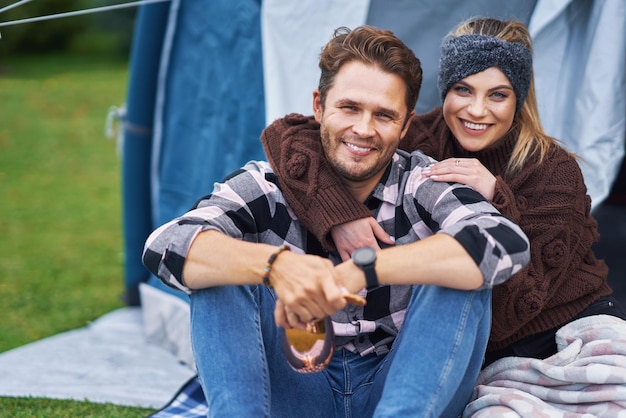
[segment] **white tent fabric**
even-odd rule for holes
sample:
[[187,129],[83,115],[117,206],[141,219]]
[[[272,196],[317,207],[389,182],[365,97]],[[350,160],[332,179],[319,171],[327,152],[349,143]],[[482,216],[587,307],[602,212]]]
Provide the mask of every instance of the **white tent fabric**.
[[319,77],[318,61],[321,48],[330,38],[334,29],[340,26],[354,27],[365,23],[370,0],[326,0],[287,2],[280,0],[263,0],[261,17],[266,114],[267,125],[288,113],[295,112],[305,114],[312,114],[312,91],[317,88]]
[[580,163],[594,208],[607,197],[619,170],[624,154],[626,103],[626,3],[622,0],[538,0],[529,27],[535,43],[534,66],[538,101],[543,123],[547,133],[561,140],[568,149],[581,157]]

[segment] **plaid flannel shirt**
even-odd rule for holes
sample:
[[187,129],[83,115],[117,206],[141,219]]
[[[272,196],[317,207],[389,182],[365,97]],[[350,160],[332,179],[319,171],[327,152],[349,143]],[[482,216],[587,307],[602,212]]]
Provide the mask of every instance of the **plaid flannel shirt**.
[[[448,234],[459,241],[475,261],[484,276],[483,288],[488,288],[505,281],[525,265],[529,258],[529,245],[526,237],[519,227],[502,215],[478,193],[464,185],[432,181],[423,175],[422,170],[435,161],[418,151],[409,154],[398,149],[384,175],[365,203],[384,230],[395,238],[396,245],[411,243],[437,233]],[[194,238],[202,231],[213,229],[238,239],[275,245],[289,244],[295,253],[319,253],[321,246],[312,247],[311,242],[316,241],[298,221],[283,197],[272,169],[267,162],[250,162],[215,186],[213,193],[199,200],[192,210],[155,230],[147,240],[143,256],[144,265],[167,285],[189,292],[182,279],[182,270],[186,254]],[[369,292],[367,305],[363,307],[349,306],[333,315],[336,344],[363,355],[370,353],[384,354],[388,351],[402,324],[411,294],[411,286],[383,285]]]

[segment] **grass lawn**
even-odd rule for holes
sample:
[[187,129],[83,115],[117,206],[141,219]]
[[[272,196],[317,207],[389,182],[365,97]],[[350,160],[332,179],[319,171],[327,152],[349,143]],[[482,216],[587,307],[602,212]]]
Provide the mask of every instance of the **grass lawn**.
[[[116,143],[105,138],[104,125],[108,107],[125,102],[128,71],[127,61],[104,56],[78,56],[41,55],[31,58],[1,58],[0,63],[0,214],[0,302],[3,311],[0,326],[0,352],[65,331],[81,327],[104,314],[122,306],[123,266],[120,173],[121,162]],[[25,398],[0,398],[0,417],[145,417],[151,410],[89,403]]]

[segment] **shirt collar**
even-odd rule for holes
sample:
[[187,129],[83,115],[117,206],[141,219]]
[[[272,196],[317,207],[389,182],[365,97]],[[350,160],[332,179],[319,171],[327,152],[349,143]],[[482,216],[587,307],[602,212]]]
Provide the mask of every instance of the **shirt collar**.
[[384,173],[372,192],[367,198],[364,203],[371,210],[376,209],[380,204],[382,202],[393,204],[397,202],[399,187],[391,187],[399,184],[401,173],[402,173],[408,157],[405,152],[401,150],[397,150],[393,155],[391,161],[386,168]]

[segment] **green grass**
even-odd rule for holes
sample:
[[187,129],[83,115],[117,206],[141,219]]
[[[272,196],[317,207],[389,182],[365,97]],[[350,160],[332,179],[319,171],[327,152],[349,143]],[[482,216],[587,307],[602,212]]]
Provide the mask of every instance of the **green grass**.
[[109,404],[95,404],[87,402],[69,401],[58,401],[46,399],[24,398],[0,398],[0,418],[129,418],[146,417],[152,410],[137,408],[127,408]]
[[[105,138],[104,123],[109,106],[125,102],[128,71],[128,62],[105,56],[79,56],[41,55],[36,57],[0,58],[0,306],[3,310],[0,325],[0,352],[65,331],[85,326],[89,322],[123,305],[123,266],[120,173],[121,162],[116,143]],[[0,398],[0,417],[139,417],[147,415],[150,410],[80,402],[33,399]]]

